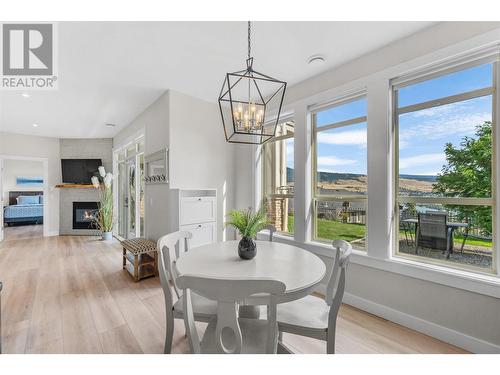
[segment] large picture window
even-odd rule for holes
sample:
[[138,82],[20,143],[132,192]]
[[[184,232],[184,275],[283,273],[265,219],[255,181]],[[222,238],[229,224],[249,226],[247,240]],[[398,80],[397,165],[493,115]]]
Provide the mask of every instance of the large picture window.
[[351,242],[354,248],[365,251],[366,245],[367,190],[367,132],[366,101],[365,97],[356,97],[322,109],[313,113],[314,149],[314,166],[313,170],[314,186],[313,200],[314,205],[313,240],[328,242],[337,239],[341,239]]
[[278,125],[276,133],[276,137],[265,143],[262,149],[263,192],[264,202],[269,218],[278,232],[290,235],[294,233],[294,143],[294,121],[286,121]]
[[487,271],[494,270],[495,259],[494,246],[494,172],[493,163],[495,152],[493,140],[496,132],[493,115],[494,95],[494,62],[466,68],[436,77],[425,78],[393,85],[393,90],[396,149],[396,214],[397,228],[396,255],[427,262],[446,264],[458,267]]

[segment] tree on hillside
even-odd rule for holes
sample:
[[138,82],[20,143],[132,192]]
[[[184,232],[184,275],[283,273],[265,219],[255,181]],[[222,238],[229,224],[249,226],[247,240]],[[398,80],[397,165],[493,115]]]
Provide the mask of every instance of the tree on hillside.
[[[445,149],[446,160],[447,164],[443,167],[441,172],[437,177],[437,181],[433,186],[433,191],[447,197],[457,197],[480,198],[491,197],[492,181],[492,123],[487,121],[477,126],[474,137],[464,137],[459,147],[454,147],[451,143],[447,143]],[[476,206],[466,206],[446,205],[458,213],[459,218],[481,228],[484,232],[491,233],[492,229],[492,207]]]

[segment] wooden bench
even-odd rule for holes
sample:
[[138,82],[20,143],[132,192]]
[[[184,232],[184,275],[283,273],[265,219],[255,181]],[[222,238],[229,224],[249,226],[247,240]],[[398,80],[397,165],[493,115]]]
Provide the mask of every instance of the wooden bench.
[[158,276],[158,256],[155,242],[141,238],[135,238],[133,239],[125,240],[121,242],[123,249],[123,269],[126,269],[136,282],[144,278],[154,276]]

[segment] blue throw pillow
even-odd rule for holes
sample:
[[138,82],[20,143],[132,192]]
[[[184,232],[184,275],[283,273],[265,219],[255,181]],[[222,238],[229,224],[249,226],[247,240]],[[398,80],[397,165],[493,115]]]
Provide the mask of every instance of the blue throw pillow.
[[39,204],[39,196],[22,196],[22,195],[17,198],[18,205],[22,205]]

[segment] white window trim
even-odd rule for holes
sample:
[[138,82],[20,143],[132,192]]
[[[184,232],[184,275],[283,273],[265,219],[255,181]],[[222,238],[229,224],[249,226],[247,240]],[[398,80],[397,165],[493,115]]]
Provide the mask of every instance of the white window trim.
[[[310,235],[311,243],[324,245],[327,240],[316,236],[318,224],[317,223],[317,201],[340,201],[344,200],[349,201],[364,201],[366,205],[365,222],[365,250],[359,250],[355,249],[355,243],[352,248],[363,253],[368,250],[368,192],[366,195],[358,194],[344,196],[337,194],[331,194],[323,195],[317,193],[317,161],[318,157],[317,152],[317,141],[318,133],[325,132],[329,130],[341,128],[347,128],[352,125],[356,125],[366,122],[368,129],[367,115],[357,117],[328,124],[318,127],[315,123],[314,119],[317,114],[324,111],[353,102],[364,99],[368,101],[366,89],[361,89],[348,93],[328,102],[311,106],[309,108],[309,115],[311,119],[312,127],[312,160],[311,173],[312,179],[311,183],[312,201],[312,226]],[[368,160],[366,162],[368,166]]]
[[[337,98],[361,91],[366,89],[368,98],[368,121],[377,122],[377,127],[369,126],[368,129],[381,134],[376,141],[385,142],[386,153],[392,155],[394,146],[391,137],[391,120],[390,81],[396,77],[400,77],[433,65],[437,62],[450,62],[449,56],[464,58],[481,50],[500,46],[500,31],[492,31],[434,51],[416,58],[383,69],[338,85],[330,89],[283,104],[282,112],[293,112],[295,123],[295,166],[307,166],[301,173],[306,179],[311,177],[310,149],[311,131],[310,110],[319,103],[328,103],[333,98]],[[451,268],[414,262],[410,260],[389,258],[393,247],[391,237],[393,200],[392,181],[392,160],[386,160],[386,170],[376,178],[380,181],[386,181],[386,196],[379,205],[386,206],[388,218],[386,223],[371,223],[384,228],[387,233],[371,240],[367,253],[354,251],[351,259],[352,263],[397,274],[493,297],[500,298],[500,277],[474,273]],[[296,214],[302,210],[307,222],[299,223],[303,219],[296,217],[294,238],[275,235],[276,241],[289,243],[303,248],[324,257],[334,257],[329,245],[310,242],[311,225],[307,218],[310,213],[311,193],[308,181],[305,186],[295,186],[295,202]],[[254,181],[254,202],[258,203],[260,199],[260,177],[261,173],[258,148],[254,148]],[[500,152],[496,154],[496,173],[500,177]],[[500,74],[496,74],[496,86],[500,89]],[[497,100],[495,111],[500,114],[500,100]],[[496,204],[497,217],[500,217],[500,204]],[[497,256],[497,269],[500,269],[500,256]],[[370,175],[370,159],[367,171]],[[386,124],[386,131],[380,126]],[[498,222],[495,229],[500,230]]]
[[480,47],[451,58],[447,57],[440,60],[433,61],[429,63],[410,70],[391,79],[392,86],[397,89],[455,72],[483,64],[490,63],[498,59],[500,48],[500,44],[497,42],[484,47]]
[[[472,272],[464,270],[413,261],[405,258],[399,258],[381,259],[371,256],[364,251],[354,249],[351,258],[351,262],[355,264],[414,278],[476,293],[497,298],[500,298],[500,282],[496,276]],[[334,253],[333,249],[330,245],[314,241],[310,241],[303,243],[297,241],[291,236],[275,233],[273,237],[274,241],[294,245],[308,250],[317,255],[328,258],[334,258]],[[267,240],[267,235],[259,232],[258,239],[263,240]]]
[[[423,258],[420,262],[410,254],[399,253],[399,216],[398,203],[403,202],[423,203],[474,205],[492,206],[493,221],[492,256],[492,268],[483,270],[478,267],[476,272],[480,274],[484,273],[497,277],[499,272],[498,249],[498,218],[496,210],[495,198],[498,192],[497,182],[496,160],[498,152],[496,140],[498,136],[498,119],[495,107],[495,99],[498,103],[497,88],[497,79],[499,67],[499,47],[497,45],[492,47],[463,56],[448,61],[448,65],[444,62],[440,62],[425,68],[422,73],[418,71],[408,78],[404,77],[397,78],[405,83],[394,84],[395,79],[391,79],[391,96],[393,109],[391,119],[392,138],[394,145],[392,156],[394,218],[392,222],[393,244],[391,259],[398,261],[402,259],[420,263],[435,265],[454,269],[456,268],[473,273],[474,267],[449,262]],[[446,104],[455,103],[475,98],[492,95],[493,146],[492,168],[493,172],[492,181],[492,196],[488,198],[461,198],[439,197],[399,197],[398,192],[398,166],[399,150],[397,145],[399,134],[399,115]],[[435,99],[428,101],[397,108],[397,100],[396,91],[402,87],[438,78],[451,73],[466,70],[484,64],[492,64],[492,86]]]
[[[266,144],[276,142],[283,141],[289,139],[293,139],[295,145],[295,128],[293,134],[289,134],[272,138],[268,140],[265,144],[257,146],[256,151],[259,155],[254,170],[258,172],[259,177],[258,179],[260,186],[256,188],[259,193],[257,200],[256,207],[259,207],[265,198],[270,197],[277,197],[294,199],[295,194],[267,194],[267,197],[264,193],[264,188],[265,181],[263,175],[264,170],[264,166],[262,162],[262,155]],[[278,125],[288,122],[294,121],[294,112],[289,112],[284,114],[279,117]],[[275,235],[279,236],[283,236],[287,238],[293,238],[295,234],[295,227],[294,232],[290,233],[281,231],[276,231]],[[273,116],[268,123],[272,123],[276,122],[276,116]]]

